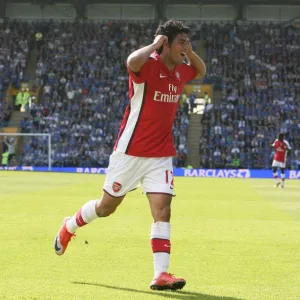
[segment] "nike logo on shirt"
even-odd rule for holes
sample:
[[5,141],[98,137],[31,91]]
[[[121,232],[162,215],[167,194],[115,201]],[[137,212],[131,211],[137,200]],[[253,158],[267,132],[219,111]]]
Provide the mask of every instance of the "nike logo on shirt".
[[161,74],[160,73],[160,78],[164,78],[168,77],[168,76]]

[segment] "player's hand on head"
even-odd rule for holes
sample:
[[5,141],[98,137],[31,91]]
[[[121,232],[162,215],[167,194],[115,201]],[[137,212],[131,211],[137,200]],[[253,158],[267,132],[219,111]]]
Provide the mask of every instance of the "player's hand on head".
[[157,35],[154,40],[153,45],[155,45],[155,48],[158,49],[162,46],[167,44],[168,40],[168,37],[164,35]]
[[191,42],[189,42],[187,48],[186,54],[187,56],[192,53],[193,50]]

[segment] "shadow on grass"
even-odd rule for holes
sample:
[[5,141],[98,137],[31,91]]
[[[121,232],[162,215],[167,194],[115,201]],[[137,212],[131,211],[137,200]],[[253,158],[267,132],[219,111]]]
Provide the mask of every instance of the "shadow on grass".
[[88,285],[101,287],[104,288],[117,290],[122,291],[138,293],[143,294],[154,295],[152,296],[158,295],[162,297],[166,297],[170,299],[187,300],[241,300],[243,299],[239,298],[220,296],[216,296],[186,291],[163,291],[165,292],[157,291],[147,291],[129,288],[103,284],[86,282],[78,282],[76,281],[71,283],[75,284]]

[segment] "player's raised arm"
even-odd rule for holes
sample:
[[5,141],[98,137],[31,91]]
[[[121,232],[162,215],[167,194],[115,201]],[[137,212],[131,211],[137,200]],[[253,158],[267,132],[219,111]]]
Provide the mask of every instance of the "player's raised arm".
[[288,143],[285,139],[285,142],[287,146],[287,150],[292,150],[291,145],[290,147],[289,141]]
[[138,72],[142,69],[141,68],[146,62],[151,54],[156,50],[160,48],[163,44],[166,44],[168,40],[167,36],[161,35],[157,35],[153,43],[149,45],[139,49],[130,54],[127,60],[127,64],[132,71],[134,72]]
[[286,147],[287,154],[288,153],[290,153],[292,149],[288,141],[284,140]]
[[205,76],[206,72],[206,68],[205,64],[201,58],[192,50],[192,47],[190,43],[189,46],[188,50],[186,54],[186,58],[188,59],[190,65],[192,65],[197,71],[201,78]]

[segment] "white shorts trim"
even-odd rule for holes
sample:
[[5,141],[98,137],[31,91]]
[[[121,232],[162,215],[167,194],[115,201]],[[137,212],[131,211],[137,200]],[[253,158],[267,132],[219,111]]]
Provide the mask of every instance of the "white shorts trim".
[[286,163],[284,162],[280,162],[276,160],[273,160],[272,167],[282,168],[286,168]]
[[109,165],[107,170],[105,184],[104,182],[103,190],[114,197],[120,197],[125,195],[129,192],[136,189],[141,185],[144,193],[159,193],[175,195],[174,190],[173,168],[172,161],[172,157],[166,157],[152,158],[131,156],[120,152],[114,151],[110,157]]

